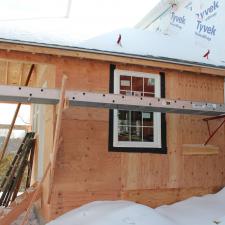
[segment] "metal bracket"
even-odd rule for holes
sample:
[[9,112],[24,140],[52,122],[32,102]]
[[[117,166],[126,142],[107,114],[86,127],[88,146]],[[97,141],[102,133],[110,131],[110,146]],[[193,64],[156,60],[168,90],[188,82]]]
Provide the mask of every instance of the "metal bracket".
[[[207,145],[209,142],[219,130],[223,125],[224,123],[225,125],[225,115],[221,115],[217,116],[208,118],[204,118],[203,121],[204,121],[208,124],[207,125],[209,136],[205,142],[204,145]],[[224,120],[218,125],[216,129],[215,129],[212,133],[209,125],[209,121],[220,119],[221,119],[224,118]]]

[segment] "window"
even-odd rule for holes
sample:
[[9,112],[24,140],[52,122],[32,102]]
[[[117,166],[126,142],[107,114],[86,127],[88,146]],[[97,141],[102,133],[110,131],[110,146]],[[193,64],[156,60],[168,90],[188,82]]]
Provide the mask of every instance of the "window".
[[[113,120],[111,129],[113,129],[112,136],[112,148],[123,151],[123,149],[127,150],[131,149],[135,150],[142,149],[148,149],[147,153],[150,148],[153,151],[162,150],[162,146],[161,119],[161,113],[155,112],[143,112],[133,111],[117,110],[113,110],[112,117],[111,119]],[[161,97],[160,93],[161,93],[160,74],[152,74],[139,72],[119,70],[114,70],[113,83],[113,91],[115,94],[119,94],[135,96],[152,97]]]

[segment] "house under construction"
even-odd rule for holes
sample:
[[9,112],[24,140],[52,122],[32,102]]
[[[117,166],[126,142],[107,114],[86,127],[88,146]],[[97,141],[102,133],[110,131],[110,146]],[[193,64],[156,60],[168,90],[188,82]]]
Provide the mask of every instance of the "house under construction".
[[[75,46],[68,46],[29,42],[25,40],[0,39],[0,101],[27,104],[32,105],[32,130],[36,136],[31,184],[35,183],[42,191],[34,197],[39,199],[39,209],[45,220],[49,221],[70,210],[92,201],[125,199],[153,207],[178,201],[196,195],[202,195],[215,192],[225,186],[225,176],[224,167],[225,163],[224,118],[225,111],[224,98],[224,85],[225,67],[220,48],[214,49],[218,41],[216,35],[207,34],[211,39],[210,43],[202,34],[197,35],[190,29],[198,27],[198,19],[193,23],[191,4],[187,5],[187,0],[177,4],[161,4],[138,25],[139,29],[123,30],[99,37]],[[219,34],[220,16],[224,9],[222,1],[216,16],[209,19],[205,23],[214,23]],[[189,27],[190,35],[195,35],[193,43],[186,41],[186,26]],[[25,199],[20,211],[26,209],[34,198],[29,196],[29,201]],[[33,69],[27,87],[26,80],[32,65]],[[205,1],[204,7],[210,7],[210,1]],[[156,19],[161,12],[165,12],[160,19]],[[40,187],[36,182],[42,178]],[[186,23],[177,17],[185,18]],[[192,17],[190,24],[186,21]],[[181,43],[182,37],[185,41]],[[218,57],[214,57],[216,52]]]

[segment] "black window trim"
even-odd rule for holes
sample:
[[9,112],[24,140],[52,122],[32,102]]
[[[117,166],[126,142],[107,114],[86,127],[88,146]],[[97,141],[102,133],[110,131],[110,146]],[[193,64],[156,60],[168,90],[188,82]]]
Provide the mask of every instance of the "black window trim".
[[[108,147],[110,152],[121,152],[140,153],[152,153],[163,154],[167,154],[167,146],[166,134],[167,136],[166,127],[166,115],[165,113],[161,113],[161,148],[150,148],[142,147],[144,148],[136,147],[117,147],[113,146],[113,128],[114,124],[113,115],[113,110],[109,110],[109,134]],[[110,72],[109,87],[109,91],[110,93],[114,93],[114,71],[117,67],[113,64],[110,64],[110,69],[109,74]],[[165,99],[165,74],[164,72],[160,72],[160,77],[161,93],[161,97]]]

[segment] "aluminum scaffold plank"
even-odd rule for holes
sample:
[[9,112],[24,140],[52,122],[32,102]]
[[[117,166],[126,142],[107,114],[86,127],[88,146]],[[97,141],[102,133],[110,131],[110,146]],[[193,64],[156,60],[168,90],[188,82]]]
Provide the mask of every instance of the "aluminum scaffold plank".
[[[203,115],[214,116],[221,115],[225,114],[225,104],[221,104],[206,102],[187,101],[179,100],[175,100],[159,98],[145,97],[129,96],[125,95],[104,93],[100,93],[81,91],[66,91],[65,95],[68,100],[70,106],[76,106],[91,107],[104,108],[125,110],[138,111],[152,112],[173,113],[184,114]],[[0,102],[15,102],[26,103],[49,104],[56,104],[59,102],[60,94],[60,89],[35,88],[31,87],[13,86],[0,85]]]

